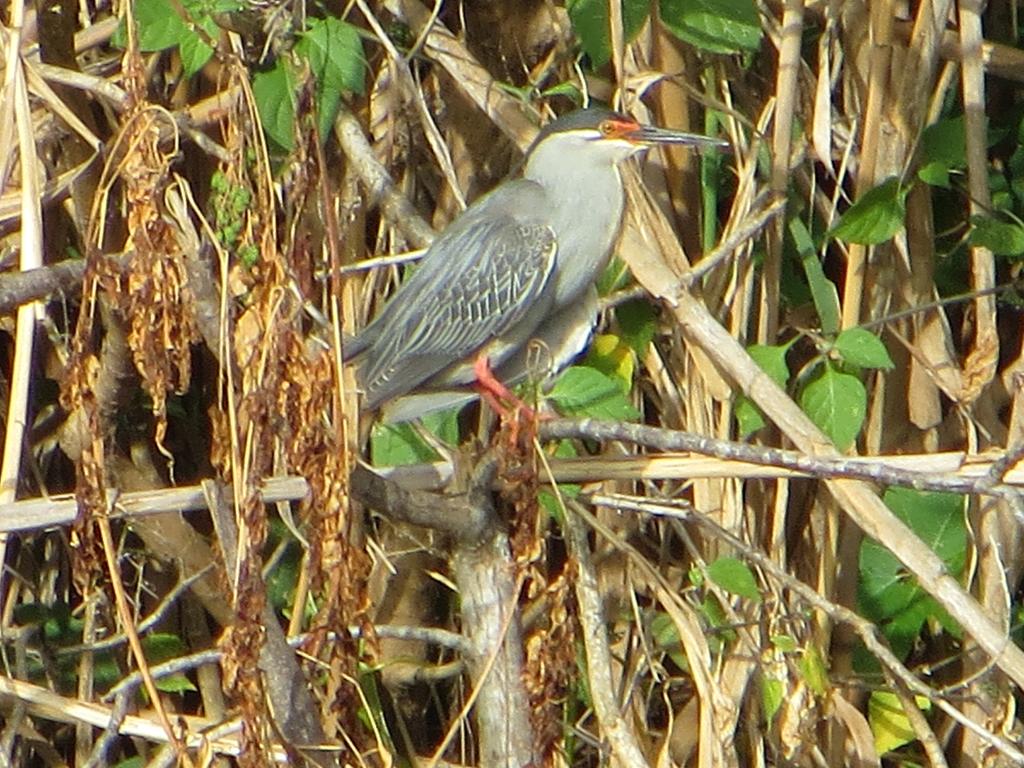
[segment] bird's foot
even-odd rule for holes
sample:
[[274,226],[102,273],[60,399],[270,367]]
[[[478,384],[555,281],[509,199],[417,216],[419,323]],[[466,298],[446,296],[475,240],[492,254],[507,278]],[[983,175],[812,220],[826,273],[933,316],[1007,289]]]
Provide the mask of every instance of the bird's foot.
[[515,394],[502,382],[494,375],[487,357],[481,355],[474,362],[475,388],[483,400],[498,414],[504,419],[510,415],[519,412],[532,418],[535,414],[534,410]]
[[475,388],[481,397],[501,419],[503,426],[508,426],[510,441],[513,446],[518,445],[521,425],[526,423],[528,436],[536,435],[538,422],[546,417],[512,392],[505,384],[495,377],[486,356],[479,356],[474,363],[474,372],[476,379]]

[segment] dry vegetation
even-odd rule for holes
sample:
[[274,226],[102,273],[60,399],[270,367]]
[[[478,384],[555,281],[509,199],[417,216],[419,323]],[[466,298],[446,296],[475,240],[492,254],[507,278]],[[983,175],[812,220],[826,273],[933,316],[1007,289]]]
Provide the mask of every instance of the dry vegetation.
[[[1019,52],[1013,3],[919,2],[764,3],[728,54],[676,31],[673,0],[645,21],[630,1],[603,43],[557,1],[439,3],[433,11],[414,0],[258,6],[227,14],[172,0],[163,17],[149,3],[10,0],[2,12],[3,89],[0,101],[0,310],[5,439],[0,477],[0,722],[0,765],[342,764],[819,766],[1024,764],[1017,707],[1024,676],[1019,639],[1024,416],[1019,298],[1013,286],[1024,245]],[[588,363],[618,383],[598,411],[623,422],[553,421],[513,438],[474,408],[437,428],[461,449],[440,449],[444,461],[377,480],[358,461],[439,459],[416,433],[371,429],[339,350],[392,290],[402,268],[380,258],[422,247],[470,200],[508,175],[544,118],[568,110],[582,81],[590,95],[658,124],[728,137],[734,149],[726,158],[670,150],[632,171],[618,273],[604,276],[603,337]],[[351,25],[329,28],[361,54],[325,67],[313,29],[329,17]],[[153,43],[199,7],[191,47]]]

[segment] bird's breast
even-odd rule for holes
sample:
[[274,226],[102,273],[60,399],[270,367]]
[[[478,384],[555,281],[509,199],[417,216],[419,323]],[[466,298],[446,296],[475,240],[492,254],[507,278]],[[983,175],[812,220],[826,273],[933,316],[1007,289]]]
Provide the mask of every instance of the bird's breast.
[[622,222],[624,206],[624,194],[620,176],[616,168],[606,168],[589,175],[567,188],[559,190],[557,198],[552,207],[552,226],[557,242],[556,267],[555,306],[561,308],[577,300],[585,290],[597,280],[607,265],[618,237]]

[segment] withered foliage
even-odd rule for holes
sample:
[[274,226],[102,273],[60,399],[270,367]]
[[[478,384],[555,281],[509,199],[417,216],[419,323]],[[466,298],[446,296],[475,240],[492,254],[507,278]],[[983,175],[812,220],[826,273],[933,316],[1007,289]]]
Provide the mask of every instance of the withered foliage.
[[[389,765],[437,758],[460,765],[549,765],[742,765],[1021,764],[1021,527],[1012,507],[1024,420],[1019,254],[994,253],[993,232],[1021,230],[1020,51],[1005,39],[1016,20],[1012,3],[875,3],[749,3],[761,36],[741,54],[710,52],[675,23],[673,3],[625,2],[622,20],[602,1],[461,2],[254,3],[194,24],[195,3],[174,0],[154,19],[154,3],[10,0],[0,11],[0,304],[0,367],[5,410],[0,553],[0,765],[214,764]],[[573,108],[580,90],[653,123],[727,137],[732,151],[707,157],[673,147],[626,171],[629,206],[613,269],[603,280],[602,344],[590,358],[644,424],[830,458],[831,442],[806,420],[808,386],[826,370],[856,382],[864,402],[819,404],[818,425],[851,409],[864,416],[848,448],[886,470],[894,453],[930,483],[993,474],[950,518],[964,545],[941,563],[926,557],[947,540],[906,534],[879,501],[885,483],[813,478],[768,468],[579,439],[568,462],[532,442],[537,424],[495,421],[475,405],[447,425],[464,443],[501,456],[487,543],[459,541],[459,521],[427,531],[353,502],[349,478],[357,462],[408,449],[424,460],[431,439],[378,426],[361,410],[344,344],[383,305],[408,266],[356,265],[424,245],[469,203],[513,172],[542,121]],[[334,125],[322,124],[315,57],[296,54],[325,17],[350,23],[363,50],[349,63],[367,87],[344,89]],[[832,234],[842,212],[891,182],[897,227],[872,245]],[[921,585],[889,616],[862,623],[845,609],[870,611],[871,537],[895,556],[878,602],[909,584]],[[477,567],[492,544],[494,589],[474,606],[458,575],[459,553]],[[214,54],[192,75],[196,50],[156,47],[163,25],[191,30]],[[891,369],[837,343],[840,329],[869,334]],[[549,489],[548,465],[583,487],[568,508]],[[289,61],[284,111],[262,90],[279,62]],[[475,644],[498,628],[518,644],[504,656]],[[776,390],[750,356],[787,368],[786,391]],[[622,21],[631,34],[607,34],[608,62],[595,61],[594,40]],[[72,494],[77,514],[58,519],[46,497]],[[736,242],[710,267],[704,257],[726,238]],[[427,502],[458,513],[458,496],[438,495]],[[569,521],[580,523],[585,552],[572,549]],[[509,703],[498,720],[479,703]],[[659,6],[636,30],[632,15]],[[7,507],[16,495],[41,506]]]

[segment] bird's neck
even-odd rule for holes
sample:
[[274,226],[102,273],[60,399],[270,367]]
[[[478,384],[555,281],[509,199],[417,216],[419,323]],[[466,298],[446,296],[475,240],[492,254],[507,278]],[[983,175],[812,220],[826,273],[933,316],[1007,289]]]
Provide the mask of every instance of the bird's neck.
[[563,306],[577,299],[599,277],[609,260],[621,226],[624,204],[623,184],[617,165],[611,162],[573,164],[570,173],[553,172],[548,169],[564,169],[566,158],[547,163],[534,155],[526,166],[524,177],[544,187],[550,207],[547,215],[559,246],[557,257],[563,264],[571,262],[570,269],[557,269],[558,279],[555,301],[556,305]]

